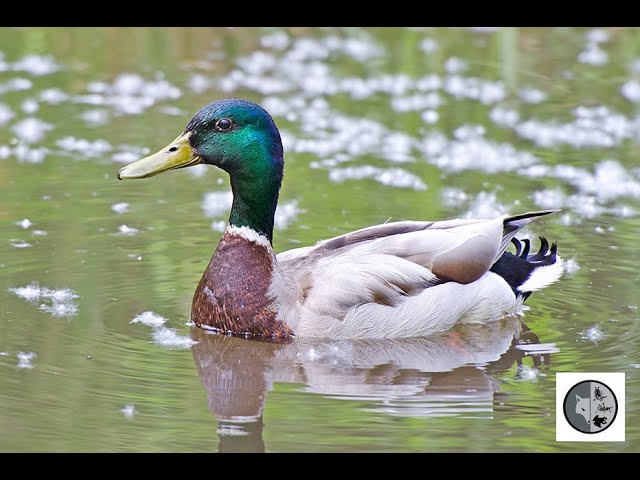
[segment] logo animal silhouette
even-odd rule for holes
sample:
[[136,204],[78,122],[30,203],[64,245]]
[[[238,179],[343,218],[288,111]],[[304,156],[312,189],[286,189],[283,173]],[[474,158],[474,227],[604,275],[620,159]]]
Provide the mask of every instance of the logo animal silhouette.
[[611,411],[613,408],[613,406],[605,406],[604,402],[603,404],[599,404],[597,410],[600,411],[604,412]]
[[604,395],[603,396],[601,389],[600,391],[600,387],[596,386],[594,394],[595,394],[595,398],[600,401],[606,398],[608,397]]
[[607,423],[607,417],[599,417],[597,414],[593,419],[593,421],[594,425],[598,428],[600,428]]
[[589,402],[590,404],[590,398],[583,398],[576,394],[576,408],[575,413],[583,416],[588,423],[590,423],[589,415],[590,413],[589,409],[590,407]]

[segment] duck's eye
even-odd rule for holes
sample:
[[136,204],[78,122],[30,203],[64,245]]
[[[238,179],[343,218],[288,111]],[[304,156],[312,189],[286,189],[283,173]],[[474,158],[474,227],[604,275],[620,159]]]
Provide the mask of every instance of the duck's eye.
[[215,125],[218,130],[224,131],[230,129],[232,125],[232,121],[230,119],[226,118],[222,118],[217,120]]

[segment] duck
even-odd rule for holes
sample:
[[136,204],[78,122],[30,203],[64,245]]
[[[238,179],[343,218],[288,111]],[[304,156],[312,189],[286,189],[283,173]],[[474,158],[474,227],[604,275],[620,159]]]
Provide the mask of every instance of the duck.
[[[449,330],[457,324],[486,322],[522,312],[524,302],[532,292],[547,287],[560,278],[564,268],[556,246],[540,236],[540,249],[532,254],[530,240],[516,238],[516,234],[529,223],[558,211],[550,209],[484,219],[449,219],[438,221],[404,220],[369,226],[306,246],[275,253],[273,246],[274,218],[284,171],[284,152],[279,130],[270,114],[259,104],[240,98],[227,98],[210,103],[196,112],[178,137],[158,152],[122,167],[117,175],[120,180],[148,178],[168,171],[202,164],[213,165],[225,171],[229,176],[233,199],[227,226],[195,290],[191,307],[191,320],[195,326],[215,332],[255,339],[290,340],[297,337],[337,339],[396,338],[419,337]],[[506,252],[512,242],[516,253]]]

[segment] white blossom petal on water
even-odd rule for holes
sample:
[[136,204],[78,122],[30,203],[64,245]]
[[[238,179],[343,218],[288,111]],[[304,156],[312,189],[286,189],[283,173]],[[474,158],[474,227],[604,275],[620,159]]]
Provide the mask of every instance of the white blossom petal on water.
[[35,76],[47,75],[58,71],[60,68],[59,64],[50,56],[45,56],[33,54],[28,54],[12,64],[11,69],[15,71],[21,71],[29,73]]
[[47,133],[54,128],[53,125],[33,117],[29,117],[21,120],[15,124],[11,129],[18,139],[28,144],[38,142],[44,138]]
[[17,225],[24,229],[26,229],[30,228],[33,224],[30,220],[25,218],[21,220],[16,223]]
[[121,224],[118,229],[121,234],[126,235],[134,235],[139,232],[139,229],[133,228],[135,227],[130,227],[124,224]]
[[139,314],[130,321],[130,323],[140,323],[147,326],[154,327],[160,327],[166,323],[167,319],[160,315],[152,311],[146,311],[140,314]]
[[9,291],[19,297],[38,307],[38,309],[55,317],[74,317],[78,312],[77,298],[80,297],[72,290],[68,288],[64,288],[52,289],[40,286],[37,282],[32,282],[23,287],[10,288]]
[[112,211],[116,212],[114,213],[122,214],[128,211],[130,205],[126,202],[117,202],[111,206]]
[[154,330],[152,335],[154,343],[163,347],[180,349],[189,348],[197,342],[190,338],[190,337],[178,334],[175,329],[161,327]]
[[30,369],[34,368],[33,361],[37,356],[34,352],[19,352],[17,355],[18,361],[17,368]]

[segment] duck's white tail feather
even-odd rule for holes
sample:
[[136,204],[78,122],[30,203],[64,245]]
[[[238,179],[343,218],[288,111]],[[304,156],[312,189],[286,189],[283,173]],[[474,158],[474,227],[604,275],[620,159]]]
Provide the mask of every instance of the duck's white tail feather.
[[527,280],[516,289],[523,293],[536,291],[547,287],[559,279],[564,272],[564,261],[561,257],[557,256],[555,258],[555,263],[535,268]]

